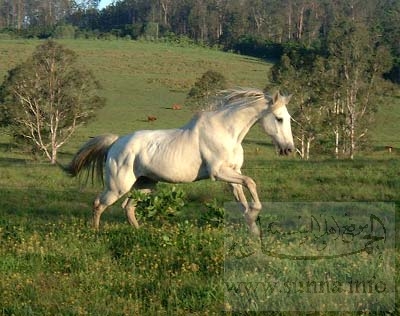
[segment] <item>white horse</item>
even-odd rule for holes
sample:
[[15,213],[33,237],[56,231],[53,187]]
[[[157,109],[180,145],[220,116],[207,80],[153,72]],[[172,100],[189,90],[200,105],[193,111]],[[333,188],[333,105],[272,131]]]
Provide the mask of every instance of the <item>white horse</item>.
[[[290,101],[290,96],[283,96],[278,92],[271,97],[256,89],[237,89],[226,91],[222,95],[220,104],[215,110],[203,112],[193,117],[191,121],[181,128],[164,130],[144,130],[120,137],[113,135],[104,135],[93,138],[83,145],[73,158],[71,163],[65,169],[71,176],[76,176],[85,168],[102,178],[105,164],[105,172],[104,191],[94,200],[93,215],[93,225],[98,230],[101,215],[107,207],[114,203],[133,189],[150,191],[158,181],[173,183],[191,182],[208,178],[227,182],[231,184],[235,198],[243,205],[245,218],[251,232],[259,236],[259,230],[255,222],[262,207],[256,189],[256,185],[253,179],[240,173],[244,157],[241,143],[252,126],[258,121],[267,134],[271,136],[281,155],[287,155],[294,150],[291,128],[291,118],[285,105]],[[139,228],[135,215],[136,202],[129,197],[121,205],[126,211],[129,224]],[[249,189],[253,202],[248,204],[242,187]]]

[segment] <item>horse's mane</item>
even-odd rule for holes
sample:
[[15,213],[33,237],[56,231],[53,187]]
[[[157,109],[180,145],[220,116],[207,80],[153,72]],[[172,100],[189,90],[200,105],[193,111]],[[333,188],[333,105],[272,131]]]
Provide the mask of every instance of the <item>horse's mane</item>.
[[213,111],[214,110],[223,109],[229,107],[235,107],[246,106],[255,102],[265,99],[270,99],[262,90],[254,88],[236,88],[234,89],[222,90],[218,92],[214,99],[208,104],[205,110]]

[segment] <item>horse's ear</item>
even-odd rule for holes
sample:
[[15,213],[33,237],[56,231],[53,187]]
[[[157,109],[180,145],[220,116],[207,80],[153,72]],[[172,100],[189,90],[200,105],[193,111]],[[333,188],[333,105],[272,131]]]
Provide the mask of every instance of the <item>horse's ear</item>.
[[287,103],[289,103],[293,95],[294,94],[289,94],[291,95],[286,96]]
[[272,99],[274,104],[275,103],[278,101],[278,100],[280,96],[280,94],[279,90],[274,93]]

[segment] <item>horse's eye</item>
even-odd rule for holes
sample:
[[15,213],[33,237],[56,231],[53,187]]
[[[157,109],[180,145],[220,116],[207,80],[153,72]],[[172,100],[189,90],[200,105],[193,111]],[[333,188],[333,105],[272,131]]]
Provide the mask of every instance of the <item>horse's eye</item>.
[[283,122],[283,118],[279,118],[277,117],[276,119],[278,123],[282,123]]

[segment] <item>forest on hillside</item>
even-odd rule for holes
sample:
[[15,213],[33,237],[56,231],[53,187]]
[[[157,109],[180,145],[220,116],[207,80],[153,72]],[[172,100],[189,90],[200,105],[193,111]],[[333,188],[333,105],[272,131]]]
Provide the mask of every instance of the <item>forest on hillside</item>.
[[259,57],[278,58],[283,54],[283,46],[298,44],[305,47],[322,47],[332,28],[340,21],[351,21],[364,26],[378,38],[380,43],[388,46],[394,61],[389,77],[400,82],[400,0],[345,0],[341,1],[323,0],[122,0],[116,1],[102,10],[98,9],[99,0],[0,0],[0,31],[15,36],[46,38],[51,37],[71,37],[102,38],[119,37],[135,39],[142,38],[153,39],[188,40],[210,46],[216,45],[222,48]]

